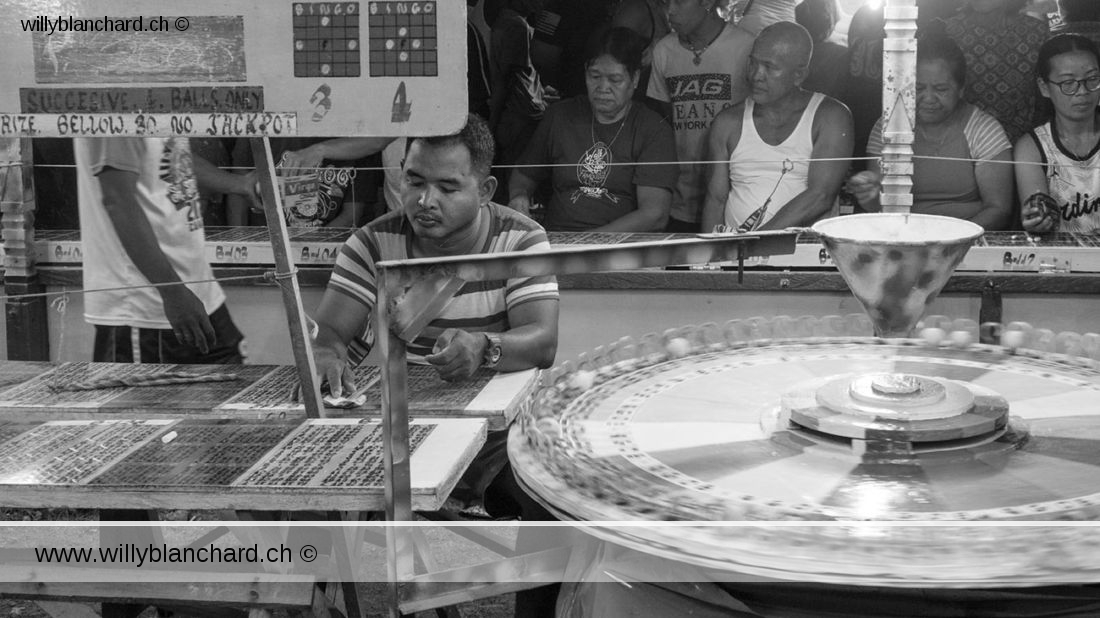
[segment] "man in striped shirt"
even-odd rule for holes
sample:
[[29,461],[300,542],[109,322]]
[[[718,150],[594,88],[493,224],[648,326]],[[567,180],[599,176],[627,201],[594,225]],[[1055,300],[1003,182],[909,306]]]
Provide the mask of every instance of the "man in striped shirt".
[[[456,135],[410,139],[402,171],[401,210],[389,213],[358,230],[342,247],[316,317],[318,331],[313,345],[318,372],[335,396],[355,390],[351,366],[360,363],[370,350],[370,316],[377,300],[376,266],[377,261],[548,249],[547,235],[537,223],[514,211],[490,201],[498,181],[489,173],[493,155],[493,139],[484,120],[471,114],[465,127]],[[558,293],[554,276],[467,282],[422,333],[408,344],[410,362],[432,364],[444,380],[463,380],[485,365],[500,371],[516,371],[534,367],[547,368],[553,363],[557,345]],[[477,497],[507,462],[503,431],[491,436],[468,474],[483,478],[469,479]]]

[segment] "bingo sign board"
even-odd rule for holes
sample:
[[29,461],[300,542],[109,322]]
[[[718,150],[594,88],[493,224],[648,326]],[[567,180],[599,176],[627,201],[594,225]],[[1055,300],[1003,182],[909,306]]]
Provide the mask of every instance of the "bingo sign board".
[[342,2],[281,2],[274,0],[150,0],[139,3],[117,0],[0,0],[5,17],[0,23],[0,137],[90,137],[127,135],[212,137],[273,136],[413,136],[455,132],[464,122],[466,111],[466,3],[456,0],[366,0]]

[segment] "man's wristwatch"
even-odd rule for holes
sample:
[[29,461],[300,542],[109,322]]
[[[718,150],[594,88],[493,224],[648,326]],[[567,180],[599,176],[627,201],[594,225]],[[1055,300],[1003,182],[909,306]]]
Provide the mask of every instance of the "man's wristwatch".
[[490,333],[483,333],[487,342],[482,361],[482,366],[492,368],[500,362],[502,355],[502,346],[500,334]]

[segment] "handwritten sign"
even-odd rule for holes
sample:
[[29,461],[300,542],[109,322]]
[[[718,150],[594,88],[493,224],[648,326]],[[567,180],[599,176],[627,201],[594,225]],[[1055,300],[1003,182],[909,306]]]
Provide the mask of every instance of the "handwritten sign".
[[201,137],[239,137],[265,135],[276,137],[297,135],[297,114],[261,112],[255,113],[163,114],[0,114],[0,137],[64,137],[165,136],[179,135]]
[[6,87],[0,90],[0,137],[147,136],[241,137],[246,136],[414,136],[454,132],[464,123],[466,112],[466,3],[455,0],[379,0],[273,3],[268,0],[148,0],[139,4],[118,0],[0,0],[0,74]]
[[20,113],[120,113],[259,112],[264,110],[263,89],[259,87],[155,87],[151,88],[20,88]]

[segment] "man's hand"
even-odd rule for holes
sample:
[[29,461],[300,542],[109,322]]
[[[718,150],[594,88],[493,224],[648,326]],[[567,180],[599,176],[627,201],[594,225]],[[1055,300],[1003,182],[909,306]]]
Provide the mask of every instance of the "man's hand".
[[511,198],[507,205],[510,208],[526,216],[530,216],[530,212],[532,205],[530,197],[526,195],[518,195]]
[[861,206],[866,206],[873,203],[878,199],[881,191],[881,178],[875,171],[865,170],[855,174],[847,181],[846,190],[858,201]]
[[158,289],[163,301],[165,314],[178,340],[186,345],[197,347],[203,354],[207,354],[216,340],[216,334],[203,304],[192,291],[183,284],[159,287]]
[[320,345],[313,343],[314,360],[318,376],[323,384],[327,382],[331,395],[338,398],[356,391],[355,376],[348,364],[346,356],[346,349],[340,350],[332,346]]
[[258,170],[253,170],[243,175],[243,188],[239,194],[248,198],[249,202],[249,207],[252,212],[259,214],[264,214],[264,210],[261,185],[260,183]]
[[321,142],[297,151],[285,151],[282,157],[282,167],[289,175],[300,175],[308,173],[317,173],[324,159],[324,148]]
[[467,379],[471,377],[481,365],[488,342],[487,338],[481,333],[472,333],[458,329],[446,329],[437,339],[433,349],[433,354],[425,356],[425,360],[436,368],[441,378],[448,381]]

